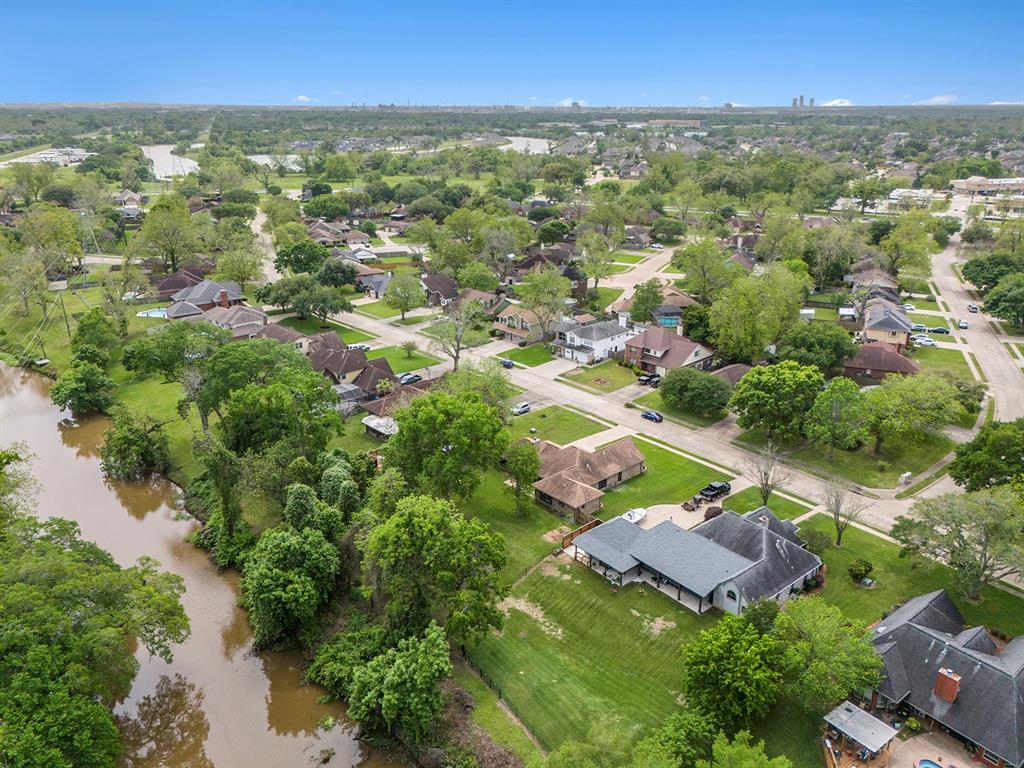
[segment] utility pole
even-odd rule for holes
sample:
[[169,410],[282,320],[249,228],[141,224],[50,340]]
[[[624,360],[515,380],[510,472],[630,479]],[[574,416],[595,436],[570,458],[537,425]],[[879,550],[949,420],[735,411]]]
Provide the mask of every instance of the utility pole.
[[63,290],[59,295],[64,320],[69,342],[70,344],[72,341],[72,334],[70,330],[69,322],[63,297]]

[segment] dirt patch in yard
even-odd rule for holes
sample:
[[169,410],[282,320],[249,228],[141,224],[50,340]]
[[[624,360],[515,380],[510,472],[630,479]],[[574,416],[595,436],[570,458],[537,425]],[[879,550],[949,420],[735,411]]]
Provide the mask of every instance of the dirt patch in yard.
[[652,637],[658,637],[663,631],[675,629],[677,624],[673,621],[664,617],[652,617],[632,609],[630,609],[631,614],[641,619],[643,626],[645,632]]
[[570,532],[569,528],[565,526],[560,526],[560,527],[552,530],[544,534],[543,537],[548,543],[556,543],[561,541],[562,536]]
[[546,617],[541,607],[524,599],[509,597],[499,603],[499,609],[507,615],[509,610],[513,608],[523,613],[536,621],[544,633],[556,639],[561,639],[563,635],[563,629]]
[[570,574],[564,572],[559,569],[555,562],[546,559],[540,566],[540,572],[545,576],[556,578],[563,580],[570,580],[571,578]]

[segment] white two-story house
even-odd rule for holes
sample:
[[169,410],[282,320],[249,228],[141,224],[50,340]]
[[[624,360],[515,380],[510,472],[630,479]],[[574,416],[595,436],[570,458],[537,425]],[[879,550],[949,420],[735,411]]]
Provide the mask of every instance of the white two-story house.
[[603,321],[583,324],[573,321],[561,323],[556,329],[556,338],[551,345],[555,354],[582,364],[589,364],[600,361],[624,352],[626,341],[638,334],[633,329],[623,327],[614,321]]

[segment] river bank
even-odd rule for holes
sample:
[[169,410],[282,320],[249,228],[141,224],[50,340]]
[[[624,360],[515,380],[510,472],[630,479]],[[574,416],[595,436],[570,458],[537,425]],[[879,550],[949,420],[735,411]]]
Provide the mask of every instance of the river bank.
[[[140,670],[128,698],[117,707],[128,752],[123,765],[138,768],[170,766],[244,766],[248,768],[286,768],[311,765],[327,756],[326,766],[380,768],[399,764],[365,749],[340,705],[319,703],[321,688],[301,685],[303,661],[300,653],[253,653],[247,616],[238,606],[239,580],[236,572],[218,572],[205,553],[185,540],[199,525],[181,511],[177,488],[163,478],[135,484],[105,480],[99,465],[99,446],[108,422],[104,417],[72,422],[49,401],[50,381],[44,377],[0,364],[0,445],[21,441],[34,456],[32,469],[40,484],[36,513],[41,517],[63,516],[80,524],[83,536],[107,550],[122,565],[144,556],[159,560],[163,569],[180,574],[187,587],[182,601],[191,623],[192,637],[174,649],[174,661],[169,664],[140,652]],[[336,724],[330,729],[321,726],[332,719]]]

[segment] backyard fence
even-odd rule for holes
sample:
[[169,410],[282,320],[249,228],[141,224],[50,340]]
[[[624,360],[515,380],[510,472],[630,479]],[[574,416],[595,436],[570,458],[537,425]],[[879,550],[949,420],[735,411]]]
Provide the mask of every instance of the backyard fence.
[[460,646],[460,651],[467,664],[494,693],[502,704],[512,713],[519,723],[543,750],[547,751],[551,748],[539,735],[529,722],[515,707],[511,702],[504,697],[501,689],[494,680],[471,659],[466,650],[465,646]]

